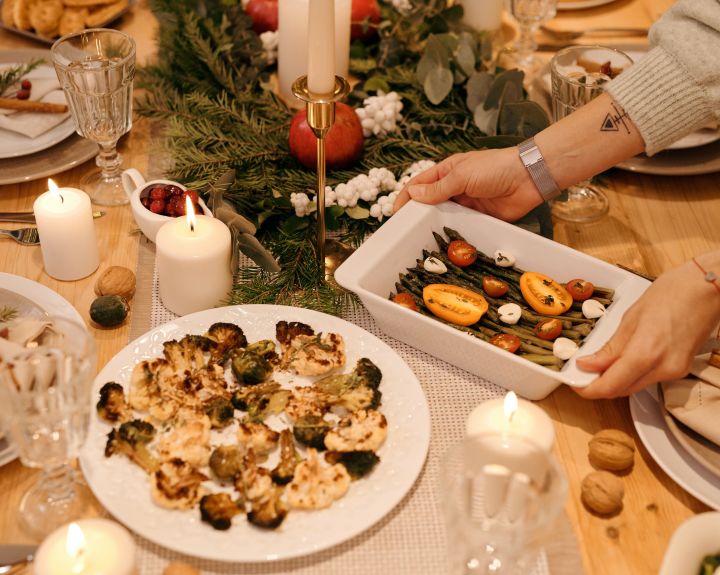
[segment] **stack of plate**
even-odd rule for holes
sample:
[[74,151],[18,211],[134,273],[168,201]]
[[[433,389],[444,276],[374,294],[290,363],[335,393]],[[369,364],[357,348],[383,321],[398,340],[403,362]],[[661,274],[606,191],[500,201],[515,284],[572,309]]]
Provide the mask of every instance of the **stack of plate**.
[[[52,175],[72,168],[94,157],[98,151],[97,144],[83,138],[76,134],[73,119],[69,116],[65,121],[34,139],[8,130],[0,129],[0,185],[28,181]],[[56,77],[51,61],[50,51],[37,49],[0,51],[0,67],[27,62],[40,59],[46,62],[32,72],[34,77]]]

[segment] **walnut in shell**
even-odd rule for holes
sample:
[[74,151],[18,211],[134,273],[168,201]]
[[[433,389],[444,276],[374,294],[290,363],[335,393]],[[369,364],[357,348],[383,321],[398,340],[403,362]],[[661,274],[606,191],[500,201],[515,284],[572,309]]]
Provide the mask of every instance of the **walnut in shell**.
[[634,443],[631,437],[622,431],[614,429],[605,429],[595,434],[588,444],[588,455],[590,463],[596,468],[613,471],[622,471],[628,469],[633,466],[635,449]]
[[596,471],[587,475],[583,480],[581,486],[581,500],[588,509],[596,513],[603,515],[612,515],[617,513],[623,508],[624,486],[622,480],[613,474],[606,471]]
[[117,295],[122,297],[129,301],[135,293],[136,280],[135,275],[130,269],[120,266],[111,266],[104,270],[98,278],[95,285],[95,292],[98,296],[109,295]]

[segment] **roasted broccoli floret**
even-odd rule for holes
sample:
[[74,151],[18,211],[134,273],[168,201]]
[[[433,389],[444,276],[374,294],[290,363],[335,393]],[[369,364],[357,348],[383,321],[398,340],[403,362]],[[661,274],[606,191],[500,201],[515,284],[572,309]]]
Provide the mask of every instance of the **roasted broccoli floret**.
[[247,416],[250,421],[262,421],[271,414],[277,414],[283,411],[287,403],[288,398],[290,394],[289,390],[282,390],[280,386],[277,382],[268,382],[252,386],[244,386],[235,392],[232,397],[232,404],[236,409],[247,412]]
[[325,458],[328,463],[333,464],[339,463],[343,465],[353,479],[359,479],[369,474],[380,460],[374,451],[357,451],[345,452],[329,451],[325,453]]
[[274,482],[280,485],[284,485],[290,482],[294,475],[295,468],[300,460],[294,445],[293,434],[287,428],[281,432],[279,441],[280,449],[280,458],[277,466],[272,470],[271,475]]
[[211,353],[211,357],[213,361],[220,364],[224,364],[230,356],[230,354],[234,349],[243,348],[247,345],[247,340],[241,328],[235,324],[223,322],[218,322],[211,325],[206,333],[207,337],[217,343]]
[[299,335],[314,335],[314,331],[313,328],[306,324],[299,322],[291,322],[281,321],[276,324],[276,338],[283,347],[289,345],[290,341]]
[[240,500],[234,502],[228,493],[213,493],[202,497],[200,501],[200,507],[201,519],[211,525],[214,529],[221,530],[226,530],[230,528],[232,523],[232,518],[243,510],[244,503]]
[[216,398],[207,406],[205,412],[208,416],[210,420],[212,428],[224,428],[232,422],[234,415],[234,408],[230,400],[223,398]]
[[305,445],[321,451],[325,450],[325,445],[324,441],[328,431],[332,428],[331,424],[320,417],[312,415],[307,415],[298,419],[293,426],[293,434],[296,440]]
[[214,449],[209,460],[209,466],[212,472],[222,481],[231,481],[241,472],[243,465],[243,460],[244,454],[237,445],[221,445]]
[[98,416],[105,420],[112,423],[123,422],[131,418],[131,412],[127,403],[123,387],[119,384],[115,382],[107,382],[100,390],[100,398],[96,406]]
[[261,355],[251,352],[243,351],[233,357],[231,363],[232,372],[240,385],[253,385],[264,382],[269,378],[273,371],[273,367],[270,361]]
[[247,518],[250,523],[258,527],[266,529],[275,529],[282,523],[286,516],[288,511],[287,507],[280,497],[282,493],[282,488],[276,487],[265,496],[258,500],[252,502],[251,511],[247,513]]
[[360,383],[364,384],[373,389],[377,389],[379,387],[382,377],[382,372],[369,358],[361,358],[358,361],[353,371],[353,375]]
[[340,395],[337,404],[345,408],[347,411],[352,412],[362,409],[377,409],[381,402],[382,394],[379,389],[371,388],[366,385],[361,385]]
[[105,456],[109,457],[114,454],[124,454],[148,473],[154,473],[159,467],[159,461],[148,451],[147,444],[155,437],[155,429],[150,423],[137,419],[121,424],[118,430],[114,429],[109,433],[105,449]]

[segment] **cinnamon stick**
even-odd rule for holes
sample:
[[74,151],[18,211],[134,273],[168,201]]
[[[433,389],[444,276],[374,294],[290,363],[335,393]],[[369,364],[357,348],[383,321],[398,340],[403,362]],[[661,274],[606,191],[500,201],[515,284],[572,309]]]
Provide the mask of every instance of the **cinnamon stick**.
[[0,98],[0,108],[10,109],[22,111],[41,113],[63,113],[67,111],[67,105],[63,104],[58,104],[46,102],[26,100],[21,100],[13,98]]

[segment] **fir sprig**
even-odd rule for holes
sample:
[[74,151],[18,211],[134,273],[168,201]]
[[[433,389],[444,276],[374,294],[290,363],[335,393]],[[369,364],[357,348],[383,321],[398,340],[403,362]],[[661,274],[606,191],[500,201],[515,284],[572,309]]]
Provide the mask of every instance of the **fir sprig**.
[[19,313],[17,309],[10,306],[4,306],[0,308],[0,321],[2,323],[11,321],[17,318]]
[[18,83],[24,76],[45,62],[43,59],[37,59],[27,63],[15,65],[4,71],[0,71],[0,97],[9,88]]

